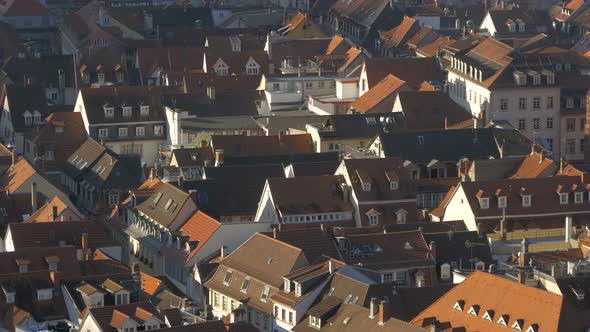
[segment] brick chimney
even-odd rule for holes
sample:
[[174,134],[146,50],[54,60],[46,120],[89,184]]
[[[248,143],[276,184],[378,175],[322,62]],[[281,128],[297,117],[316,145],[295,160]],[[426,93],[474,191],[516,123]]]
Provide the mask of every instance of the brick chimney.
[[215,152],[215,167],[218,167],[223,165],[224,161],[224,150],[222,149],[217,149]]
[[84,230],[81,235],[82,254],[82,260],[84,260],[84,261],[88,260],[88,232],[85,230]]

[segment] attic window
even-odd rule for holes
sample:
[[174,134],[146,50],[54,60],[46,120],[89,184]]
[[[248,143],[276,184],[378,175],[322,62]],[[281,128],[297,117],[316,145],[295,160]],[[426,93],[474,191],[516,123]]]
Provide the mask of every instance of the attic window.
[[538,324],[531,324],[526,331],[527,332],[538,332],[539,329]]
[[526,76],[523,72],[519,71],[515,71],[514,74],[514,78],[517,85],[522,86],[526,85],[527,81]]
[[404,250],[412,250],[415,248],[408,242],[407,241],[404,245]]
[[567,193],[559,193],[560,204],[563,205],[564,205],[568,204],[569,198],[569,194]]
[[362,187],[363,191],[367,191],[365,192],[371,191],[371,183],[367,181],[362,183]]
[[479,311],[479,305],[473,305],[473,307],[472,305],[468,311],[468,315],[469,314],[473,316],[476,316],[477,318]]
[[583,194],[585,193],[581,192],[575,192],[574,200],[576,204],[584,203],[583,202]]
[[173,202],[173,200],[172,199],[168,199],[168,200],[165,206],[165,210],[168,211],[170,208]]
[[29,111],[25,111],[23,115],[25,121],[25,125],[27,126],[31,126],[32,124],[32,115]]
[[231,281],[233,272],[234,271],[228,270],[225,275],[223,283],[225,285],[229,285]]
[[422,136],[417,136],[417,141],[419,145],[423,145],[424,143],[424,137]]
[[446,280],[450,279],[451,277],[451,265],[447,263],[441,265],[441,279]]
[[520,331],[522,331],[523,326],[524,322],[524,320],[522,319],[517,319],[512,326],[513,329]]
[[523,22],[519,22],[518,26],[519,30],[519,32],[525,32],[525,23]]
[[478,198],[481,210],[482,209],[488,209],[489,207],[489,198],[485,197],[480,197],[482,198]]
[[402,209],[401,209],[396,212],[396,220],[397,224],[405,224],[407,220],[407,216],[408,212],[406,210]]
[[129,106],[125,106],[121,108],[123,109],[122,110],[123,116],[124,117],[128,118],[132,116],[132,108]]
[[390,190],[398,190],[399,188],[399,182],[397,181],[390,181]]
[[498,198],[498,208],[502,209],[507,207],[507,197],[505,196],[501,196],[499,197]]
[[240,291],[243,293],[246,293],[248,289],[250,282],[250,278],[246,277],[245,279],[244,277],[243,283],[242,283]]
[[522,195],[522,206],[525,207],[530,207],[531,205],[531,195]]
[[261,295],[260,301],[267,302],[268,300],[269,295],[270,291],[270,287],[269,286],[265,286]]
[[457,301],[453,307],[453,309],[459,311],[463,311],[465,303],[464,301],[460,300],[458,301]]
[[492,310],[487,310],[482,317],[482,319],[489,321],[492,321],[494,316],[494,311]]
[[507,315],[503,315],[498,319],[497,323],[500,325],[507,326],[507,324],[509,320],[509,316]]
[[146,117],[149,116],[149,106],[147,105],[144,105],[140,106],[140,114],[142,117]]
[[106,106],[105,104],[104,109],[105,117],[109,118],[113,118],[114,116],[114,108],[111,106]]

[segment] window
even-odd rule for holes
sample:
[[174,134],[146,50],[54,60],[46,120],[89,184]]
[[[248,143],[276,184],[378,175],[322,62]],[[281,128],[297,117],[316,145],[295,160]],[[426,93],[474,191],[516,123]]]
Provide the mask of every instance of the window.
[[525,207],[530,207],[531,205],[531,195],[523,195],[522,198],[522,206]]
[[229,270],[228,271],[227,270],[224,278],[224,282],[222,282],[226,285],[229,285],[230,281],[231,282],[233,271]]
[[546,108],[548,109],[552,109],[554,105],[554,101],[553,96],[548,96],[546,100]]
[[229,71],[229,67],[224,63],[220,63],[214,68],[216,75],[221,76],[228,76]]
[[547,148],[550,150],[553,150],[553,139],[551,138],[547,138],[547,146],[548,144]]
[[118,71],[116,74],[116,78],[118,83],[122,83],[124,79],[124,73],[122,71]]
[[583,192],[575,192],[575,194],[574,199],[576,204],[584,203],[583,202]]
[[560,204],[563,205],[568,204],[568,201],[569,197],[568,193],[559,193]]
[[541,83],[541,78],[539,74],[534,74],[533,77],[533,85],[540,85]]
[[479,201],[481,209],[488,209],[489,207],[489,198],[480,198]]
[[116,297],[116,305],[128,304],[128,295],[127,293],[123,293],[121,294],[117,294]]
[[507,206],[507,197],[505,196],[502,196],[498,197],[498,207],[501,208],[506,208]]
[[374,226],[378,225],[379,224],[378,215],[376,214],[371,214],[373,215],[369,215],[369,225]]
[[574,121],[577,119],[573,118],[569,118],[567,119],[566,120],[566,129],[568,132],[572,132],[575,131],[575,126],[576,122]]
[[108,128],[99,128],[99,138],[104,138],[108,137]]
[[154,135],[158,136],[162,136],[163,134],[163,126],[159,125],[155,126],[154,127]]
[[270,287],[269,286],[265,286],[261,295],[260,301],[267,302],[269,295],[270,291]]
[[52,150],[47,150],[45,153],[45,159],[48,160],[54,160],[54,151]]
[[280,88],[280,84],[278,83],[273,83],[273,91],[278,91],[282,90]]
[[106,106],[104,107],[105,117],[109,118],[113,118],[114,116],[114,109],[115,108]]
[[553,127],[553,119],[552,117],[548,117],[546,121],[546,128],[548,129],[552,129]]
[[451,277],[451,265],[447,263],[441,265],[441,279],[450,279]]
[[584,132],[585,131],[586,121],[583,117],[581,120],[580,118],[580,131]]
[[501,98],[500,101],[500,110],[504,111],[508,110],[508,99],[506,98]]
[[222,296],[222,310],[226,311],[228,308],[228,303],[227,298],[226,296]]
[[126,106],[122,108],[123,117],[124,117],[128,118],[132,116],[132,108],[128,106]]
[[248,75],[258,75],[259,73],[259,67],[260,67],[256,62],[252,61],[251,61],[247,64],[246,71]]
[[99,72],[97,75],[98,79],[98,83],[104,83],[105,81],[105,74],[103,72]]
[[145,117],[149,116],[149,106],[147,105],[142,105],[140,108],[140,115],[143,117]]
[[574,154],[576,153],[576,149],[575,146],[576,140],[574,139],[567,139],[566,142],[566,153],[569,154]]
[[325,82],[323,81],[319,81],[318,83],[318,87],[321,88],[325,88]]
[[31,126],[33,122],[32,120],[32,116],[29,112],[25,112],[24,117],[25,121],[25,125],[27,126]]
[[371,183],[369,182],[364,182],[363,181],[362,186],[363,191],[371,191]]
[[526,130],[526,120],[524,119],[519,119],[518,124],[518,129],[521,130]]
[[127,137],[128,135],[128,128],[119,128],[118,131],[118,136],[121,137]]
[[399,188],[399,182],[397,181],[390,181],[390,190],[398,190]]
[[541,108],[541,98],[539,97],[534,97],[533,100],[533,109],[537,109],[537,110]]
[[109,194],[108,198],[108,202],[109,206],[113,207],[114,206],[118,204],[119,200],[119,195],[115,193],[116,194]]
[[240,290],[241,290],[242,293],[246,293],[248,289],[250,281],[250,278],[244,278],[242,285]]
[[293,312],[291,311],[289,311],[288,316],[288,323],[293,324]]
[[540,119],[538,118],[534,118],[533,121],[533,128],[536,129],[540,129]]
[[566,100],[566,106],[568,109],[573,108],[574,104],[574,98],[572,97],[567,97]]
[[305,88],[313,88],[313,82],[305,82]]
[[527,106],[527,99],[524,97],[520,97],[519,100],[519,109],[522,110],[526,110]]
[[136,127],[136,136],[140,136],[140,137],[145,135],[145,128],[143,127]]

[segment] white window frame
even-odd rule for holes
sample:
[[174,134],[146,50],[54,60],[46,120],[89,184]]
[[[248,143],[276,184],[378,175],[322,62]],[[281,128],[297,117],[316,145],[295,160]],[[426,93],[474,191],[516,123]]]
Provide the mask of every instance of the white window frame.
[[575,192],[574,197],[574,202],[577,204],[583,203],[584,199],[584,197],[583,199],[584,193],[582,192]]
[[145,135],[145,127],[136,127],[135,134],[136,137],[144,137]]
[[507,206],[507,197],[505,196],[499,196],[498,199],[498,208],[506,208]]
[[122,128],[118,128],[118,136],[121,137],[127,137],[128,135],[128,128],[126,127],[120,127]]
[[99,138],[104,138],[108,137],[108,128],[99,128],[98,130],[98,134]]
[[559,197],[560,205],[564,205],[568,204],[569,200],[569,193],[559,193]]

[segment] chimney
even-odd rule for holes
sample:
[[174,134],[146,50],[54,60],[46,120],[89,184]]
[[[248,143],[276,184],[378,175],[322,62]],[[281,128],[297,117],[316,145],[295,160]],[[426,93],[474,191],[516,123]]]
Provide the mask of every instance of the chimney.
[[274,227],[273,230],[273,238],[276,239],[277,237],[277,227]]
[[387,311],[389,310],[386,308],[387,302],[385,301],[381,301],[379,305],[379,319],[378,324],[380,325],[384,325],[385,323],[389,318],[389,314]]
[[377,315],[378,306],[377,302],[377,298],[371,298],[370,301],[370,305],[369,318],[374,319]]
[[155,168],[151,168],[150,171],[149,179],[151,180],[155,178],[156,177],[155,172]]
[[215,86],[208,86],[207,89],[207,96],[211,101],[215,100],[216,96]]
[[12,149],[11,152],[11,165],[14,166],[16,162],[16,156],[15,149]]
[[82,233],[81,237],[82,251],[82,260],[86,261],[87,259],[88,261],[88,233],[85,229]]
[[53,207],[52,205],[52,221],[56,221],[58,217],[58,207],[54,205]]
[[437,257],[437,250],[435,241],[431,241],[429,245],[430,252],[432,259],[436,261]]
[[334,272],[333,260],[332,262],[331,258],[328,262],[328,270],[329,274],[333,274]]
[[536,145],[533,143],[531,147],[531,152],[530,154],[531,156],[535,154],[536,150]]
[[219,149],[215,150],[215,167],[218,167],[223,165],[224,161],[224,150],[222,149]]
[[220,258],[223,259],[224,259],[226,254],[226,250],[225,246],[222,245],[220,249]]
[[36,182],[33,182],[31,185],[31,212],[33,213],[37,211],[37,186]]
[[528,252],[528,241],[525,239],[527,238],[523,238],[521,242],[521,252],[519,258],[519,266],[521,267],[525,267],[526,265],[526,255]]
[[539,162],[540,164],[543,163],[545,155],[544,157],[544,151],[540,151],[539,154]]
[[500,235],[502,240],[506,240],[506,221],[505,214],[505,210],[504,208],[502,213],[503,213],[502,217],[500,221]]
[[503,144],[499,146],[499,149],[500,159],[503,159],[504,157],[504,146]]
[[572,236],[572,217],[571,215],[567,215],[565,219],[565,242],[569,242]]

